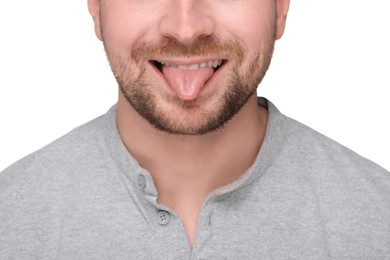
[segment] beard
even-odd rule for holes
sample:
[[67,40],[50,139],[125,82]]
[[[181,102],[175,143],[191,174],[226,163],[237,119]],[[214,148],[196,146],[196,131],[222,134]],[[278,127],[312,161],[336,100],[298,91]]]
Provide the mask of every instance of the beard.
[[[111,68],[118,83],[121,93],[136,112],[157,129],[171,134],[186,135],[201,135],[216,131],[225,126],[240,110],[247,102],[251,96],[255,94],[258,86],[264,77],[271,61],[275,42],[274,32],[266,44],[254,55],[248,58],[247,66],[242,65],[245,56],[244,48],[235,40],[221,40],[212,36],[206,36],[198,39],[190,45],[185,45],[173,38],[166,38],[156,43],[142,42],[136,43],[127,57],[121,56],[103,40],[104,46]],[[213,96],[201,92],[195,100],[184,101],[177,97],[159,93],[157,83],[151,82],[146,73],[145,67],[150,65],[149,57],[166,57],[170,58],[181,57],[227,57],[230,64],[230,72],[226,77],[215,84],[219,94],[211,106],[206,104]],[[164,106],[163,103],[170,106]]]

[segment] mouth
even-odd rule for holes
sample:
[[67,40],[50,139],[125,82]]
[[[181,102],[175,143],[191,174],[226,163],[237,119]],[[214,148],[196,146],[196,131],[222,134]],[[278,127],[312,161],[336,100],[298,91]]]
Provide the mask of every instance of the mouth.
[[218,71],[226,62],[226,60],[218,59],[214,60],[210,60],[198,63],[188,64],[179,64],[171,63],[166,61],[158,60],[151,60],[150,63],[160,71],[160,73],[164,74],[163,71],[164,66],[171,67],[184,70],[196,70],[206,68],[213,68],[214,72]]
[[193,61],[192,63],[187,61],[179,61],[153,60],[149,62],[154,69],[165,81],[171,90],[183,101],[193,100],[197,99],[201,92],[212,78],[217,75],[219,70],[227,63],[227,60],[219,59],[209,59],[211,60]]

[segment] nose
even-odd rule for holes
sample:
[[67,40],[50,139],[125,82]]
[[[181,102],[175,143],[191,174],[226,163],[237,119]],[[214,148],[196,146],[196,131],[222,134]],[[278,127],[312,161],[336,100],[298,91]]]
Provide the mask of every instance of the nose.
[[160,31],[163,36],[173,38],[184,44],[188,45],[195,41],[199,37],[212,35],[215,28],[215,22],[207,2],[211,0],[162,0],[167,1],[166,10],[163,15],[160,24]]

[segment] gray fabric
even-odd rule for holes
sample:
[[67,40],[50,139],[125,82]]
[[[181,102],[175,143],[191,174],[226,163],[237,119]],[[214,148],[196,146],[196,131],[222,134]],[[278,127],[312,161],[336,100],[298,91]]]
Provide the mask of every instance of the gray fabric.
[[[148,172],[141,168],[124,147],[117,132],[115,121],[116,110],[115,106],[106,114],[78,128],[44,148],[28,156],[0,173],[0,259],[390,259],[390,176],[389,172],[309,128],[281,114],[271,102],[259,98],[259,103],[269,109],[269,122],[264,143],[254,164],[239,180],[210,194],[203,205],[193,248],[188,245],[183,225],[174,212],[156,202],[157,191]],[[162,210],[167,213],[161,218]]]

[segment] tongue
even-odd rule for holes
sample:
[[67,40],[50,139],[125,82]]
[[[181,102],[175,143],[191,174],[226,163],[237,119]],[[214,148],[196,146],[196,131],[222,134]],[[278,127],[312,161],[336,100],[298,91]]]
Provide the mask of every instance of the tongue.
[[163,73],[169,85],[179,98],[183,100],[195,100],[207,81],[210,79],[214,72],[213,68],[208,68],[210,67],[200,69],[192,70],[179,69],[174,67],[164,66],[163,69]]

